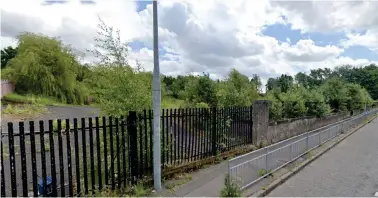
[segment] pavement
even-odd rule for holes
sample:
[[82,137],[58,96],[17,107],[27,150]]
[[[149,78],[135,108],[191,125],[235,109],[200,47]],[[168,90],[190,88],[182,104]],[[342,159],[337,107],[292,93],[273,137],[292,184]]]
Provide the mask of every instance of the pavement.
[[350,136],[332,149],[307,166],[305,168],[268,194],[267,197],[305,197],[309,196],[314,197],[330,197],[334,196],[341,197],[373,197],[378,190],[378,117],[369,124],[365,126],[355,133]]
[[[219,197],[221,189],[224,187],[224,178],[228,171],[228,161],[225,161],[219,164],[213,165],[208,167],[197,171],[191,174],[192,178],[190,181],[178,186],[173,189],[165,189],[152,196],[169,197]],[[231,166],[238,164],[247,160],[255,158],[264,154],[266,151],[265,149],[260,149],[248,154],[243,155],[232,161]],[[269,147],[268,151],[271,151],[289,144],[303,138],[307,134],[303,134],[298,136],[291,138],[276,144]],[[316,133],[322,130],[326,129],[336,124],[337,123],[332,124],[310,132],[309,135]],[[287,152],[283,152],[277,157],[282,158],[288,158],[290,154]],[[257,175],[254,174],[251,180],[256,179]],[[164,183],[163,186],[164,189]]]

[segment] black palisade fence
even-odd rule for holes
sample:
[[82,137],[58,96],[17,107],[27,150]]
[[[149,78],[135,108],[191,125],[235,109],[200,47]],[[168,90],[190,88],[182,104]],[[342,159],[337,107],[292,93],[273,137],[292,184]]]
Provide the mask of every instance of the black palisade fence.
[[[1,196],[85,196],[104,188],[114,189],[131,187],[141,178],[152,178],[153,172],[153,113],[151,109],[139,112],[130,112],[124,117],[106,117],[63,119],[33,122],[8,123],[6,127],[2,128],[1,137]],[[233,107],[231,108],[202,108],[180,109],[162,109],[161,114],[161,156],[163,169],[169,168],[207,158],[252,143],[252,107]]]

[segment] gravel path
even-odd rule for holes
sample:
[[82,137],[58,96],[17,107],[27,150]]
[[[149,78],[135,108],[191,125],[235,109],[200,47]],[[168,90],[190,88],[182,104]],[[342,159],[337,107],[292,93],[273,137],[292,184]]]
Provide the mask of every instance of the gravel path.
[[373,122],[365,126],[342,142],[330,151],[326,153],[306,167],[300,172],[291,178],[283,184],[274,190],[267,196],[290,197],[294,197],[298,196],[303,197],[330,197],[334,196],[341,197],[372,197],[378,190],[378,117]]

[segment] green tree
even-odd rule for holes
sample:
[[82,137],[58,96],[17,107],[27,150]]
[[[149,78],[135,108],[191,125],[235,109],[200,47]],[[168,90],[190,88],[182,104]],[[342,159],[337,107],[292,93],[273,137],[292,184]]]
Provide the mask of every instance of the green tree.
[[9,61],[14,58],[17,54],[18,47],[14,48],[12,46],[8,46],[8,47],[1,50],[1,69],[4,69]]
[[259,96],[255,83],[251,83],[247,76],[243,75],[239,72],[234,69],[229,72],[227,77],[224,81],[217,83],[217,94],[218,106],[224,107],[239,106],[249,106],[252,104],[252,100],[258,98]]
[[186,85],[185,90],[187,94],[187,98],[189,103],[195,106],[197,103],[201,103],[202,102],[207,104],[211,107],[215,107],[217,104],[216,92],[215,87],[215,82],[211,79],[210,78],[209,74],[204,74],[195,78],[192,78]]
[[293,87],[289,89],[288,88],[287,92],[282,92],[279,96],[279,98],[283,105],[283,116],[286,118],[292,118],[304,116],[307,112],[307,110],[305,104],[305,100],[303,94],[299,89],[300,88]]
[[293,86],[294,82],[294,81],[293,77],[289,75],[284,74],[277,78],[270,78],[268,79],[266,87],[267,87],[267,91],[274,90],[272,89],[279,88],[281,92],[286,92]]
[[324,95],[322,95],[320,90],[316,89],[309,90],[307,89],[302,89],[301,91],[303,95],[305,100],[305,104],[307,111],[307,115],[321,117],[329,115],[331,112],[331,108],[328,103],[326,103]]
[[279,84],[278,79],[274,78],[269,78],[266,85],[266,90],[269,91],[273,90],[275,88],[279,88]]
[[295,75],[295,79],[296,83],[302,86],[307,89],[309,89],[311,85],[311,79],[307,74],[300,72]]
[[274,93],[274,90],[272,90],[265,95],[264,99],[268,100],[270,101],[269,110],[269,119],[272,120],[279,120],[283,118],[283,107],[282,102],[278,99],[276,95],[278,93]]
[[7,67],[2,73],[4,77],[14,82],[16,92],[23,94],[29,93],[38,95],[51,96],[60,99],[62,102],[78,104],[83,104],[88,95],[87,90],[83,83],[77,81],[78,71],[80,66],[76,55],[70,47],[65,45],[58,39],[39,34],[27,33],[22,33],[17,38],[19,43],[18,48],[17,55],[7,63]]
[[330,105],[332,109],[340,111],[343,111],[347,109],[347,96],[348,98],[347,90],[345,86],[345,84],[340,78],[334,77],[329,79],[320,87],[320,89],[323,94],[325,98],[325,101]]
[[335,74],[345,81],[351,83],[359,84],[365,88],[369,93],[374,100],[378,99],[378,66],[374,64],[373,64],[363,67],[359,67],[359,68],[348,65],[336,68],[335,70]]
[[262,83],[260,78],[257,74],[253,74],[251,79],[250,81],[254,86],[256,90],[260,92],[261,90]]
[[96,49],[92,51],[98,59],[98,64],[91,67],[91,76],[85,81],[91,89],[91,93],[101,105],[102,110],[104,114],[115,116],[121,116],[127,114],[128,111],[133,110],[139,111],[151,108],[152,104],[152,72],[141,72],[141,68],[133,68],[129,66],[127,60],[128,50],[127,43],[121,41],[119,32],[108,26],[100,19],[98,35],[95,39],[96,43]]

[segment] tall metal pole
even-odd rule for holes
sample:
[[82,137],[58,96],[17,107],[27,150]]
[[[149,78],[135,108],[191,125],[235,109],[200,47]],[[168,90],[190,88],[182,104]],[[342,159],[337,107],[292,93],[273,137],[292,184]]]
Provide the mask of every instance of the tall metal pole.
[[160,132],[160,118],[161,96],[160,74],[159,61],[159,57],[158,34],[158,29],[157,6],[157,1],[155,0],[153,2],[153,36],[154,58],[153,83],[152,89],[153,99],[153,113],[154,119],[153,117],[154,124],[153,128],[154,136],[153,147],[154,147],[153,151],[154,171],[153,169],[154,179],[154,187],[155,191],[159,191],[161,188],[161,163]]

